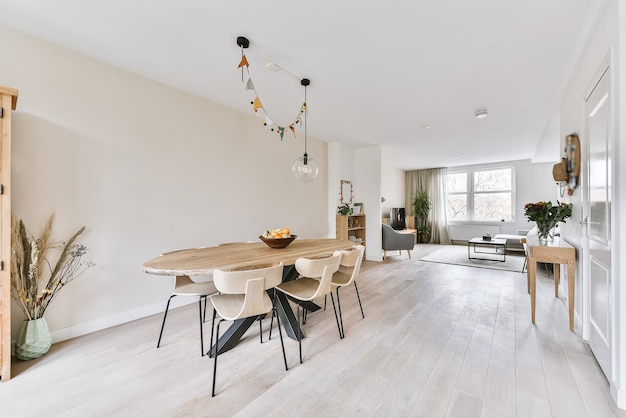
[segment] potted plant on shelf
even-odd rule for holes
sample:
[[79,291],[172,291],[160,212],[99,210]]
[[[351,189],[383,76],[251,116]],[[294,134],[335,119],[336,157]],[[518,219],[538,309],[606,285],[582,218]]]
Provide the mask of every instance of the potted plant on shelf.
[[[85,227],[80,228],[67,242],[56,242],[51,238],[54,218],[52,214],[40,238],[36,238],[29,233],[20,219],[12,217],[11,286],[11,296],[25,316],[25,320],[18,333],[15,345],[15,352],[18,359],[27,360],[43,356],[51,347],[51,335],[44,314],[49,305],[64,287],[95,264],[81,260],[87,250],[84,245],[76,243],[77,238],[84,232]],[[50,255],[54,250],[61,250],[56,262],[51,262]]]
[[348,204],[344,204],[344,205],[338,207],[338,213],[343,216],[347,216],[352,214],[353,210],[352,209]]
[[431,230],[427,222],[430,210],[432,205],[427,192],[423,191],[418,191],[416,195],[412,198],[411,203],[416,222],[415,222],[418,234],[418,241],[422,243],[426,243],[430,241]]

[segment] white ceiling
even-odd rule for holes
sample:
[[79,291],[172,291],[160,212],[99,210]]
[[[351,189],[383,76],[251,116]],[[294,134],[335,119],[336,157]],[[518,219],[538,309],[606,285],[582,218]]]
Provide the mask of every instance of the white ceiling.
[[[187,0],[0,0],[0,24],[32,35],[243,112],[253,113],[237,67],[242,53],[236,43],[237,36],[247,36],[252,46],[246,51],[254,83],[266,109],[277,123],[287,124],[296,116],[305,93],[298,79],[306,77],[312,81],[308,89],[308,135],[330,142],[383,145],[387,157],[399,168],[406,169],[462,165],[532,158],[536,161],[558,160],[558,127],[551,118],[569,69],[581,45],[580,35],[589,25],[591,0],[388,0],[245,1]],[[266,71],[267,57],[284,69],[278,72]],[[474,112],[482,107],[490,111],[487,118],[475,119]],[[557,145],[546,148],[537,146],[542,137]]]

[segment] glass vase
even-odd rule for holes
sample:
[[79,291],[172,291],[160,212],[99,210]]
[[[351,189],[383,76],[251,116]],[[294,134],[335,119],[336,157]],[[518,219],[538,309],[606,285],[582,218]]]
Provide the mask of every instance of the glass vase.
[[544,245],[550,243],[554,241],[554,229],[555,225],[551,222],[537,222],[539,243]]

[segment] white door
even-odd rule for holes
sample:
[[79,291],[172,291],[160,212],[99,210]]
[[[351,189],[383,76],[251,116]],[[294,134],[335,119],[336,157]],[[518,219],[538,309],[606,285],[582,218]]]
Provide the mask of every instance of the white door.
[[584,276],[583,280],[586,291],[585,303],[588,308],[588,318],[589,344],[602,369],[610,381],[611,375],[611,343],[612,339],[611,324],[612,300],[611,259],[611,145],[610,136],[612,132],[610,125],[611,116],[610,83],[610,69],[608,66],[586,99],[585,105],[587,149],[583,156],[587,168],[586,185],[583,189],[583,212],[585,216],[586,226],[585,242],[583,256]]

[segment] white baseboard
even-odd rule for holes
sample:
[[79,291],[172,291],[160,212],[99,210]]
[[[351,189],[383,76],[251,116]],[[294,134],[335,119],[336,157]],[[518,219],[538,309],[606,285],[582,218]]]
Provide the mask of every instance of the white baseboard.
[[[164,312],[167,301],[163,301],[155,304],[127,311],[92,321],[61,329],[51,332],[52,340],[52,344],[91,333],[153,315]],[[172,299],[169,309],[173,309],[193,303],[197,303],[197,298],[183,297],[177,297]]]
[[[81,336],[146,317],[164,312],[167,301],[165,301],[101,318],[96,320],[53,331],[51,331],[52,343],[56,343]],[[197,302],[197,298],[185,297],[177,297],[172,299],[169,309],[173,309]],[[15,339],[11,342],[12,348],[11,352],[14,354]]]
[[616,387],[612,382],[610,385],[610,391],[611,395],[617,406],[619,408],[623,410],[626,410],[626,391],[621,390]]

